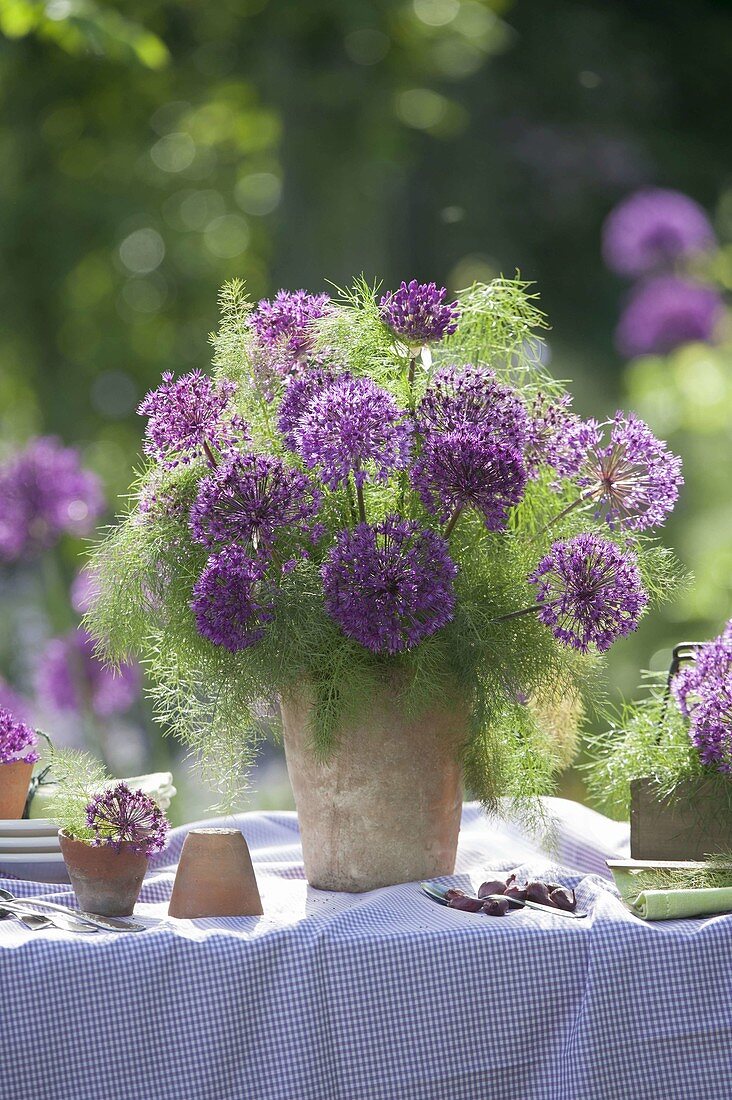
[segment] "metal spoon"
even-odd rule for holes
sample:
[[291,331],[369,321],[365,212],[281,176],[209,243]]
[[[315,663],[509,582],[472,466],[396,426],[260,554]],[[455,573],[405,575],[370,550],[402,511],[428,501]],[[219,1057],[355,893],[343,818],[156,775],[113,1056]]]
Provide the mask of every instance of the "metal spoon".
[[[51,927],[56,927],[63,930],[78,933],[96,933],[99,929],[82,921],[66,917],[59,914],[23,913],[17,912],[18,919],[31,931],[41,930]],[[10,910],[0,910],[0,912],[10,912]]]
[[[108,931],[121,932],[136,932],[145,930],[147,926],[131,921],[74,910],[70,910],[67,906],[60,905],[41,898],[29,899],[18,899],[9,891],[0,888],[0,908],[5,908],[16,913],[25,912],[37,913],[37,906],[53,910],[54,916],[59,913],[67,917],[85,924]],[[12,903],[6,906],[3,902]]]

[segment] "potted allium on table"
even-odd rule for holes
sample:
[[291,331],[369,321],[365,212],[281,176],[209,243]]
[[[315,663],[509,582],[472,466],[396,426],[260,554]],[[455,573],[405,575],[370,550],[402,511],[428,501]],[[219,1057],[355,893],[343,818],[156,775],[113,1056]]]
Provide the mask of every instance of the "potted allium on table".
[[23,815],[34,765],[40,759],[37,751],[38,735],[30,726],[14,717],[7,708],[0,706],[0,819],[20,819]]
[[53,769],[58,778],[58,785],[49,809],[50,817],[59,825],[59,841],[71,882],[81,909],[107,916],[130,916],[138,898],[150,856],[165,848],[169,825],[166,817],[155,800],[141,790],[132,790],[126,783],[110,780],[97,760],[85,754],[58,751],[53,754]]
[[668,676],[648,674],[647,690],[642,701],[621,709],[606,731],[595,739],[595,757],[589,769],[589,784],[600,801],[631,818],[631,853],[634,858],[650,860],[696,860],[732,851],[732,640],[732,620],[718,638],[706,643],[683,643],[676,647]]
[[501,797],[525,803],[548,791],[563,748],[544,717],[558,707],[576,723],[580,696],[593,678],[598,655],[633,630],[653,599],[670,594],[673,560],[650,536],[676,502],[681,463],[636,416],[618,414],[608,424],[581,420],[572,410],[570,397],[542,366],[537,331],[545,324],[526,283],[501,279],[469,288],[451,304],[435,285],[412,282],[384,295],[360,281],[338,298],[281,291],[274,300],[250,304],[239,281],[225,286],[212,375],[168,376],[143,402],[146,461],[129,510],[93,555],[99,591],[86,625],[112,663],[142,655],[153,677],[158,716],[202,754],[219,777],[233,776],[259,734],[263,701],[279,701],[288,766],[298,809],[307,877],[317,887],[356,890],[453,872],[463,786],[493,809]]

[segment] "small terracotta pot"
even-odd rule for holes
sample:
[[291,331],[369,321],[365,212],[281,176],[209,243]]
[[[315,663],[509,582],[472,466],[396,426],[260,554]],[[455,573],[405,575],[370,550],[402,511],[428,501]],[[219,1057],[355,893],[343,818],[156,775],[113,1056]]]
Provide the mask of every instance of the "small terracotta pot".
[[27,797],[34,764],[21,760],[7,764],[0,765],[0,819],[18,819],[22,818]]
[[107,916],[131,916],[138,898],[148,863],[148,857],[135,849],[130,843],[124,843],[119,850],[108,844],[98,846],[70,837],[62,829],[59,833],[59,841],[71,882],[81,909],[85,911]]
[[186,836],[180,858],[168,911],[170,916],[185,918],[262,915],[263,909],[247,843],[242,833],[236,829],[202,828],[191,830]]

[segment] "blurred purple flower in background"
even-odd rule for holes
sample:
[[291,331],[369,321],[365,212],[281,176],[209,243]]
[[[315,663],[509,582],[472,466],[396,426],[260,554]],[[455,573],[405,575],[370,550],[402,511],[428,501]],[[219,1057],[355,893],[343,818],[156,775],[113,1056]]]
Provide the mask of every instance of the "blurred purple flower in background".
[[616,344],[621,354],[631,357],[647,354],[666,354],[678,346],[691,342],[711,342],[724,311],[723,300],[718,292],[711,287],[674,276],[659,276],[635,287],[631,293],[620,319],[615,334]]
[[38,740],[37,732],[13,715],[10,710],[0,705],[0,764],[8,764],[22,761],[28,763],[34,763],[38,761],[40,755],[35,750]]
[[52,639],[43,651],[36,672],[36,686],[39,697],[47,706],[60,712],[67,711],[82,715],[88,707],[97,717],[104,718],[128,710],[139,696],[141,687],[141,672],[137,665],[121,664],[118,670],[106,666],[96,657],[94,640],[82,627],[63,636]]
[[0,466],[0,560],[10,563],[50,548],[64,532],[75,536],[88,535],[105,506],[101,484],[96,475],[82,468],[78,451],[64,446],[53,437],[38,437]]
[[253,561],[239,546],[231,546],[211,556],[193,590],[191,605],[199,634],[214,644],[223,646],[232,653],[256,644],[263,637],[263,624],[272,619],[271,607],[264,600],[261,592],[263,571],[261,563]]
[[252,543],[256,549],[270,547],[278,529],[301,526],[303,520],[312,519],[320,505],[322,494],[315,489],[306,475],[283,464],[278,458],[253,453],[233,457],[202,480],[190,514],[190,526],[194,539],[209,548],[218,543]]
[[449,521],[448,532],[452,529],[459,513],[466,507],[473,507],[482,514],[488,531],[500,531],[506,528],[509,507],[518,504],[523,497],[528,475],[520,452],[498,444],[491,438],[472,428],[464,428],[428,437],[412,472],[412,483],[427,509],[443,521]]
[[9,711],[14,715],[16,719],[28,725],[32,725],[32,714],[33,708],[31,702],[20,694],[0,676],[0,707]]
[[418,347],[456,332],[460,312],[457,301],[445,304],[446,288],[437,288],[435,283],[420,284],[414,279],[407,284],[403,280],[398,290],[385,294],[380,301],[380,314],[385,323],[412,347]]
[[[668,513],[673,510],[683,481],[680,458],[669,451],[664,441],[657,439],[643,420],[631,413],[626,415],[619,411],[607,425],[596,426],[596,438],[587,455],[578,483],[585,488],[583,498],[597,503],[598,514],[604,515],[609,525],[628,530],[641,531],[663,524]],[[609,442],[601,446],[600,426],[609,428]]]
[[609,215],[603,228],[603,257],[608,267],[619,274],[634,277],[673,267],[676,260],[685,259],[713,248],[716,243],[714,231],[704,209],[692,199],[678,191],[652,188],[638,191],[619,204]]
[[73,610],[79,615],[84,615],[90,610],[99,591],[99,582],[95,572],[91,567],[85,566],[79,570],[71,584],[70,593],[70,600]]
[[124,781],[93,796],[86,808],[86,822],[95,835],[93,843],[97,845],[109,845],[118,849],[124,844],[129,844],[148,857],[164,849],[167,838],[169,824],[163,812],[152,797],[140,790],[132,791]]
[[634,631],[648,602],[634,554],[595,534],[582,534],[555,544],[528,579],[536,586],[539,618],[560,641],[582,652],[587,652],[593,643],[601,652],[609,649],[615,640]]
[[361,488],[366,480],[385,480],[393,470],[403,469],[409,462],[412,430],[391,394],[378,386],[369,377],[353,378],[344,375],[315,395],[302,416],[296,435],[299,452],[307,467],[319,467],[324,483],[333,490],[353,473],[356,485]]
[[293,360],[297,360],[310,350],[311,344],[309,325],[324,315],[330,303],[329,294],[312,295],[301,289],[293,292],[280,290],[273,300],[262,299],[250,316],[250,323],[264,345],[274,350],[283,352]]
[[182,463],[187,464],[205,452],[211,461],[212,450],[224,451],[248,437],[248,430],[242,419],[234,411],[232,399],[237,387],[232,381],[224,380],[217,383],[199,371],[194,371],[176,380],[170,372],[164,372],[162,385],[147,394],[138,409],[138,413],[149,418],[145,434],[144,450],[146,454],[172,468]]
[[494,372],[480,367],[467,366],[445,368],[438,371],[429,385],[419,406],[417,420],[420,431],[427,436],[435,432],[449,432],[457,429],[470,428],[495,442],[519,451],[523,448],[528,430],[528,416],[523,402],[515,391],[497,380]]
[[449,554],[447,542],[435,532],[421,529],[418,524],[403,521],[397,516],[389,516],[376,527],[361,523],[354,529],[341,532],[321,569],[327,611],[347,636],[376,653],[395,653],[415,645],[438,630],[453,618],[455,601],[453,582],[457,569]]

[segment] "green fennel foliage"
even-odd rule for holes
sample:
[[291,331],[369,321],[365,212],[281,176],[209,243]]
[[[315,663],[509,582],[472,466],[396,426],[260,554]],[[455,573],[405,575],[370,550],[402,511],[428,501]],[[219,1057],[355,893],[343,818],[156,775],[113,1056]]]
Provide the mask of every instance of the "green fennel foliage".
[[[537,717],[537,702],[549,708],[597,691],[597,658],[566,647],[532,613],[501,623],[500,618],[534,603],[535,593],[526,578],[555,539],[598,528],[594,515],[576,508],[553,525],[552,520],[577,497],[576,487],[555,485],[547,473],[529,483],[522,503],[512,511],[507,531],[490,533],[478,515],[466,509],[450,535],[450,553],[457,565],[455,614],[451,622],[413,648],[391,656],[374,653],[347,636],[325,610],[320,568],[336,533],[357,523],[352,485],[325,491],[319,515],[328,535],[302,555],[295,531],[281,531],[273,551],[276,562],[296,561],[295,567],[278,577],[272,615],[258,643],[232,653],[199,635],[190,605],[193,587],[206,564],[207,550],[191,539],[187,513],[207,468],[203,460],[166,470],[147,464],[133,490],[128,510],[92,553],[100,593],[86,622],[108,662],[138,655],[148,667],[157,718],[196,753],[226,799],[238,787],[277,700],[309,684],[314,702],[310,733],[314,752],[323,758],[336,750],[350,719],[366,712],[374,693],[388,684],[408,713],[416,717],[439,705],[461,707],[469,716],[463,759],[467,790],[490,807],[501,797],[522,802],[550,791],[561,753]],[[488,286],[474,285],[460,296],[461,317],[458,331],[429,355],[413,356],[380,318],[378,288],[358,279],[351,290],[339,291],[326,315],[310,325],[311,355],[357,376],[367,374],[392,394],[403,409],[415,409],[438,363],[484,363],[517,386],[528,402],[538,392],[561,394],[564,390],[541,367],[538,333],[546,324],[527,283],[501,278]],[[277,455],[302,470],[300,460],[287,452],[275,425],[283,382],[257,342],[248,320],[252,308],[241,281],[232,281],[221,290],[221,325],[213,340],[215,377],[235,381],[237,412],[248,422],[253,450]],[[366,516],[371,524],[394,512],[440,531],[403,472],[383,484],[365,485]],[[669,591],[674,564],[648,540],[638,540],[637,553],[650,595],[656,599]]]

